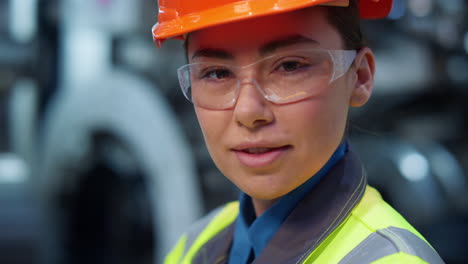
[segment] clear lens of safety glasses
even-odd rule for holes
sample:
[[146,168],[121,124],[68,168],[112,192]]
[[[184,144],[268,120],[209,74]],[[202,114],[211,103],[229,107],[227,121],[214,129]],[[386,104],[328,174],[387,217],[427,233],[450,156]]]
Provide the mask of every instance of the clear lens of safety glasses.
[[279,53],[262,59],[254,63],[243,66],[238,66],[230,64],[222,64],[215,62],[205,61],[186,65],[178,69],[179,82],[185,97],[198,106],[209,109],[227,109],[234,106],[239,94],[242,85],[252,83],[266,99],[277,104],[284,104],[299,101],[318,94],[328,87],[330,83],[344,75],[351,65],[356,55],[356,50],[337,50],[307,49],[305,50],[297,50]]

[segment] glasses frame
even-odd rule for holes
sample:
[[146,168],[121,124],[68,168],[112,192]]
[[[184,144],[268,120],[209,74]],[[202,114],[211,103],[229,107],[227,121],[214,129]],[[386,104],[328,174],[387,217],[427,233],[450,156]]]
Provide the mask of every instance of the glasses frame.
[[[313,48],[308,49],[300,49],[284,52],[285,54],[290,54],[295,52],[314,51],[327,52],[332,60],[333,66],[333,71],[328,85],[335,81],[344,75],[349,69],[353,63],[357,55],[357,50],[336,50]],[[189,91],[191,84],[190,77],[186,78],[185,73],[186,69],[196,65],[204,64],[204,62],[194,62],[196,63],[185,64],[177,70],[178,78],[180,87],[185,98],[194,104],[201,107],[208,108],[211,107],[205,107],[196,103],[191,99],[191,95]],[[254,77],[250,82],[254,84],[260,92],[264,98],[273,103],[278,104],[286,104],[302,100],[312,95],[299,98],[291,101],[279,102],[282,98],[280,98],[275,95],[267,95]],[[220,66],[234,67],[238,69],[243,69],[251,67],[264,61],[276,57],[281,56],[282,52],[265,57],[247,65],[239,66],[219,63]],[[231,102],[229,106],[226,107],[214,108],[219,110],[231,108],[237,100],[239,93]],[[239,86],[240,81],[238,78],[237,82]]]

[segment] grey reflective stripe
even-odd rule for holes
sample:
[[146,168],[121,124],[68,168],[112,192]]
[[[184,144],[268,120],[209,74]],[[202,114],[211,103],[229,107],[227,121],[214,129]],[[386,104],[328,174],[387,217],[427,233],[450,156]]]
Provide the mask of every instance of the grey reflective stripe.
[[420,238],[408,230],[395,227],[390,227],[385,229],[379,230],[377,232],[393,242],[399,250],[400,252],[404,252],[411,255],[417,256],[429,263],[433,264],[440,263],[444,263],[444,262],[437,253],[430,245]]
[[389,227],[389,228],[378,230],[370,235],[342,259],[338,264],[357,264],[370,263],[379,259],[399,252],[403,252],[412,255],[417,256],[429,263],[434,264],[444,263],[443,261],[433,248],[423,240],[408,230],[395,227]]
[[228,256],[231,246],[233,238],[235,224],[231,223],[230,225],[225,228],[219,233],[209,240],[197,253],[192,260],[192,264],[226,264],[228,260]]
[[185,234],[187,235],[187,239],[185,245],[181,260],[185,256],[188,251],[192,246],[192,245],[198,237],[208,225],[214,218],[225,206],[222,206],[217,208],[196,222],[192,225],[190,227],[186,233]]

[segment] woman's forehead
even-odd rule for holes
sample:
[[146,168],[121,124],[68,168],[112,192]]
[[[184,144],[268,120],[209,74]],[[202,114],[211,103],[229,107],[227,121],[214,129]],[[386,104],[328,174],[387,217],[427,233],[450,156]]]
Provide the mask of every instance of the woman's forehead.
[[208,28],[194,32],[189,36],[188,51],[189,55],[200,49],[216,49],[229,50],[233,52],[243,50],[261,50],[261,47],[277,40],[287,39],[291,37],[294,39],[300,36],[304,39],[313,40],[309,43],[323,48],[336,49],[341,48],[341,39],[336,29],[328,23],[326,9],[322,7],[311,8],[257,18],[225,24]]

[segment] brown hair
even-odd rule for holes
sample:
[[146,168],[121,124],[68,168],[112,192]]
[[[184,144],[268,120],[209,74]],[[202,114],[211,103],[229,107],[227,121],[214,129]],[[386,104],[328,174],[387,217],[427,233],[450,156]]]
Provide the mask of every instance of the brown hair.
[[327,7],[328,11],[328,20],[330,24],[336,28],[342,37],[344,42],[344,49],[353,49],[358,50],[366,46],[367,46],[367,41],[363,35],[361,30],[360,21],[359,11],[358,6],[358,0],[349,0],[349,7]]

